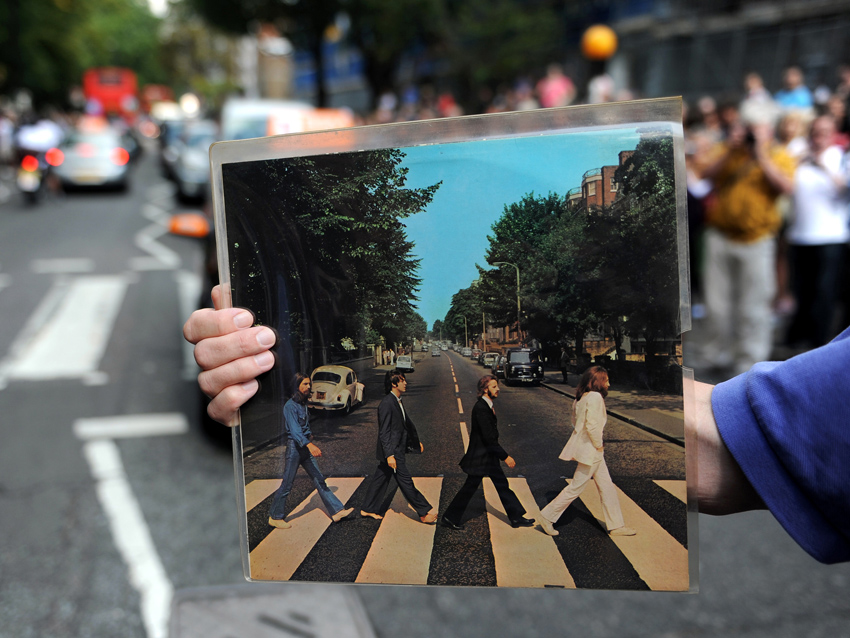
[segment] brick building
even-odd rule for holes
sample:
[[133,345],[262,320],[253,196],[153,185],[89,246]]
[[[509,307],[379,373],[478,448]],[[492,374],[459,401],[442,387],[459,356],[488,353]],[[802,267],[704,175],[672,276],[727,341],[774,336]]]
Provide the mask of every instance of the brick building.
[[611,165],[589,170],[583,174],[581,186],[570,190],[567,196],[568,203],[572,205],[582,204],[587,210],[603,208],[611,205],[615,200],[619,192],[619,185],[615,179],[616,171],[635,151],[620,151],[618,165]]

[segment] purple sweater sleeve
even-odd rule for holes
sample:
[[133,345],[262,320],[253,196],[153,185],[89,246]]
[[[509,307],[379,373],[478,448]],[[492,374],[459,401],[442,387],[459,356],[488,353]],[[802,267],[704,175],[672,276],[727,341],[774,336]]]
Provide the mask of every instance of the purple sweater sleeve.
[[820,562],[829,563],[850,561],[850,333],[850,327],[830,343],[784,362],[758,363],[748,372],[716,386],[712,395],[712,407],[721,437],[753,486],[777,520],[800,546]]

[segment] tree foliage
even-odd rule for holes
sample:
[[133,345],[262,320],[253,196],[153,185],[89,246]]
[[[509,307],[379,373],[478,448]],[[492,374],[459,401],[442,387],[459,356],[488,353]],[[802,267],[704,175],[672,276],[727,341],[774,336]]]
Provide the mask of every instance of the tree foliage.
[[24,88],[32,93],[37,103],[49,102],[64,104],[71,86],[80,84],[83,71],[95,66],[126,66],[137,72],[142,83],[162,81],[163,74],[158,53],[158,29],[160,21],[152,15],[146,3],[139,0],[12,0],[0,6],[0,94]]
[[[677,333],[679,291],[673,138],[650,131],[644,133],[635,151],[614,174],[620,185],[620,195],[613,205],[603,210],[568,205],[567,197],[551,193],[544,197],[528,194],[517,202],[508,204],[492,228],[486,258],[488,263],[510,262],[519,268],[523,332],[541,342],[574,341],[579,349],[587,333],[603,333],[614,338],[618,350],[625,335],[645,338],[650,354],[660,339]],[[494,270],[479,269],[479,280],[455,295],[445,321],[456,329],[458,314],[484,310],[495,326],[513,325],[516,321],[516,270],[506,265]]]
[[188,0],[215,26],[235,32],[246,32],[258,20],[273,23],[300,47],[312,52],[321,66],[321,39],[340,11],[351,18],[350,39],[364,55],[368,80],[374,94],[393,88],[401,59],[413,65],[421,79],[453,89],[462,101],[472,105],[478,97],[472,92],[483,86],[493,87],[514,82],[520,75],[564,57],[562,30],[566,0],[471,0],[467,2],[451,0],[332,0],[290,1],[270,0]]
[[[413,254],[414,244],[407,238],[402,219],[426,209],[439,185],[413,189],[405,188],[407,169],[400,166],[404,154],[395,148],[380,150],[275,160],[251,164],[236,164],[225,172],[225,191],[233,196],[233,211],[258,208],[262,213],[244,217],[237,212],[228,222],[232,275],[235,281],[245,282],[245,293],[259,306],[266,305],[267,321],[282,317],[281,329],[299,338],[298,348],[327,347],[346,336],[361,346],[379,334],[389,343],[405,343],[424,336],[428,326],[412,306],[420,280],[416,273],[420,262]],[[251,276],[259,271],[264,277]]]

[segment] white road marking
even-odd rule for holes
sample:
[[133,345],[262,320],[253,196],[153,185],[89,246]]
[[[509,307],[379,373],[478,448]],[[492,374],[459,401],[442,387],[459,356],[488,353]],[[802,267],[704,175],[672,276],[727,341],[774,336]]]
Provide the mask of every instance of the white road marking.
[[0,372],[0,386],[6,378],[28,380],[42,380],[62,378],[84,378],[97,370],[108,343],[111,332],[126,291],[127,281],[119,276],[89,276],[72,279],[69,283],[63,281],[57,282],[42,302],[13,346],[9,361]]
[[133,438],[150,436],[174,435],[187,433],[189,429],[187,418],[183,413],[160,413],[156,414],[124,415],[120,416],[88,418],[77,419],[73,427],[75,435],[80,439],[87,440],[105,438]]
[[[610,537],[635,569],[643,581],[653,590],[676,591],[687,591],[689,587],[688,560],[688,551],[673,538],[670,534],[617,487],[618,496],[626,525],[637,530],[637,535],[629,537],[618,536]],[[589,488],[581,494],[580,498],[604,529],[605,525],[598,490]]]
[[687,505],[687,483],[683,480],[655,480],[654,482],[668,492]]
[[[397,491],[390,508],[385,515],[355,582],[372,583],[426,585],[429,571],[435,532],[435,526],[421,523],[416,513],[409,507],[400,490]],[[431,504],[439,504],[442,481],[442,477],[416,477],[413,482]]]
[[[286,517],[293,527],[286,529],[275,529],[249,554],[250,578],[260,580],[289,580],[298,567],[324,532],[332,523],[323,506],[317,491],[315,490]],[[341,502],[346,503],[363,479],[359,478],[330,478],[327,482]]]
[[134,495],[127,479],[116,443],[107,439],[85,442],[83,452],[95,480],[97,497],[106,515],[115,544],[129,570],[129,580],[140,596],[141,614],[148,638],[166,638],[173,588],[158,555],[139,504]]
[[[185,322],[197,307],[201,294],[201,278],[197,274],[184,270],[177,270],[174,274],[178,289],[178,294],[181,322]],[[199,368],[194,358],[194,345],[181,338],[183,353],[183,379],[188,380],[193,380],[198,376]]]
[[252,481],[245,486],[246,511],[250,511],[259,504],[266,498],[277,490],[283,479],[258,479]]
[[469,443],[469,434],[467,428],[466,422],[460,421],[460,430],[462,438],[464,454],[467,451]]
[[[567,568],[553,539],[535,527],[512,529],[494,486],[488,478],[483,481],[492,548],[496,571],[497,587],[543,587],[548,586],[575,588],[575,583]],[[508,478],[510,486],[527,512],[526,517],[539,519],[539,511],[525,479],[519,478]]]
[[164,209],[149,203],[142,206],[142,215],[154,222],[137,233],[134,239],[134,245],[151,256],[145,257],[137,257],[130,259],[130,268],[137,271],[148,270],[167,270],[176,269],[180,266],[182,261],[179,254],[159,242],[158,238],[168,233],[168,224],[170,216]]
[[64,259],[59,258],[55,259],[36,259],[30,262],[30,268],[34,273],[41,274],[68,274],[93,272],[95,269],[95,263],[93,259],[89,258],[68,258]]

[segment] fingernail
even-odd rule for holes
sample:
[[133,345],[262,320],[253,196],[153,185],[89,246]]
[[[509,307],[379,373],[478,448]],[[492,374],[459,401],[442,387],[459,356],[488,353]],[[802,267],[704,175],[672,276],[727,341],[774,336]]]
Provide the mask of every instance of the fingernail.
[[273,331],[267,328],[265,328],[257,334],[257,339],[259,344],[266,347],[274,345],[276,339],[275,335]]
[[274,360],[274,355],[270,352],[266,351],[266,352],[261,353],[254,356],[254,360],[258,367],[264,368],[269,366],[273,364]]
[[243,311],[234,316],[233,321],[237,328],[242,329],[249,327],[253,324],[253,316],[248,312]]

